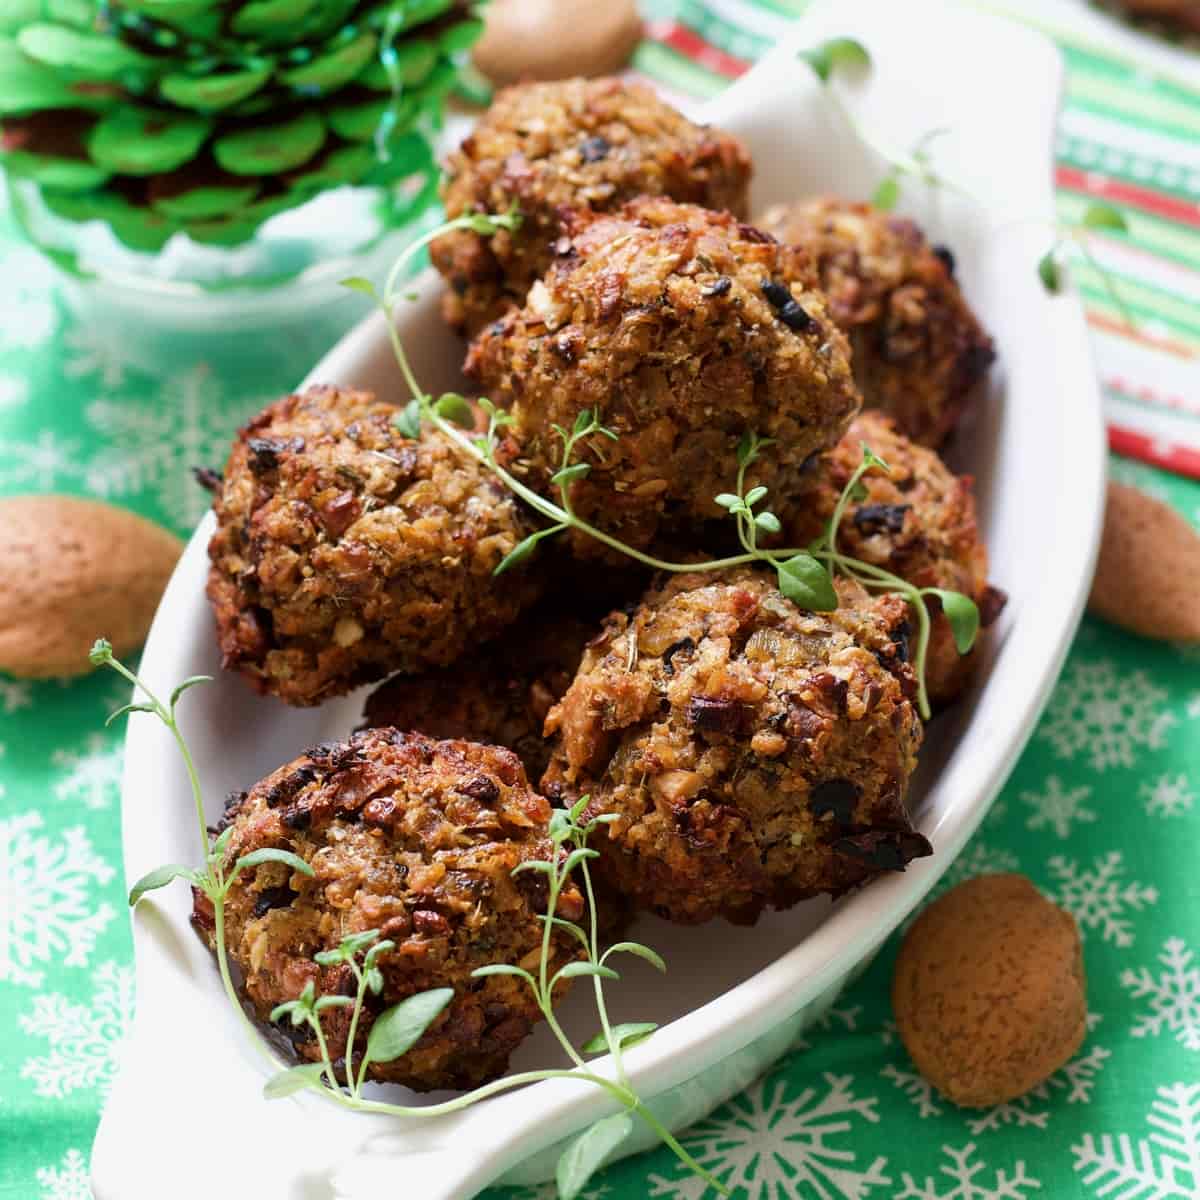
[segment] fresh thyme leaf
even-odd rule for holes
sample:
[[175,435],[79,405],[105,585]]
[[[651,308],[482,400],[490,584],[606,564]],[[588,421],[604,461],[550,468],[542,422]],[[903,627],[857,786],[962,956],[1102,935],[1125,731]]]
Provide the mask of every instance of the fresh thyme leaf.
[[320,1087],[320,1079],[325,1069],[324,1063],[307,1063],[276,1074],[263,1086],[263,1097],[268,1100],[282,1098],[310,1088]]
[[402,1056],[414,1045],[454,998],[454,988],[440,988],[418,993],[384,1011],[375,1021],[371,1028],[364,1057],[366,1062],[388,1063]]
[[1037,269],[1038,276],[1047,292],[1056,296],[1061,290],[1061,274],[1057,259],[1057,245],[1046,252],[1039,261]]
[[232,837],[234,830],[234,826],[230,825],[216,838],[212,845],[209,857],[210,862],[219,862],[224,857],[226,849]]
[[471,978],[485,978],[499,976],[509,976],[521,978],[530,984],[534,984],[533,976],[527,971],[515,965],[499,963],[485,966],[476,969],[471,972]]
[[873,467],[881,470],[887,474],[891,475],[891,469],[888,463],[882,458],[874,453],[865,443],[861,443],[862,455],[862,462],[868,469]]
[[754,525],[765,532],[772,534],[777,534],[781,532],[782,526],[777,516],[773,512],[766,511],[755,514],[754,521]]
[[320,965],[326,966],[351,961],[361,951],[372,945],[378,937],[379,929],[371,929],[346,936],[335,948],[315,954],[314,961]]
[[124,715],[143,712],[150,713],[156,713],[155,706],[150,703],[141,702],[137,703],[129,703],[124,705],[109,715],[105,722],[106,726],[110,725],[116,720]]
[[[629,1048],[646,1040],[659,1026],[655,1023],[624,1023],[611,1027],[612,1038],[621,1049]],[[589,1054],[605,1053],[609,1051],[609,1043],[602,1031],[582,1046],[582,1052]]]
[[559,1160],[556,1171],[556,1182],[559,1200],[575,1200],[612,1152],[628,1138],[633,1128],[632,1117],[626,1112],[621,1112],[598,1121],[587,1129],[566,1148]]
[[475,414],[470,404],[462,395],[455,393],[446,393],[439,397],[434,406],[434,411],[440,416],[467,430],[472,430],[475,426]]
[[849,490],[849,498],[855,502],[861,502],[867,499],[870,494],[861,479],[856,481]]
[[737,463],[740,468],[748,467],[757,459],[758,455],[759,442],[756,434],[752,431],[747,430],[740,438],[737,448]]
[[279,862],[308,877],[313,877],[315,873],[312,867],[303,859],[289,851],[273,847],[266,847],[251,852],[237,860],[234,867],[234,873],[267,862]]
[[835,611],[838,606],[838,598],[828,571],[820,562],[807,553],[800,553],[785,561],[775,564],[780,591],[789,599],[801,607],[813,611]]
[[871,62],[870,54],[862,43],[851,37],[838,37],[824,42],[814,47],[799,52],[798,57],[809,64],[822,82],[828,82],[835,68],[842,66],[869,66]]
[[212,681],[213,677],[209,675],[196,675],[187,678],[174,688],[170,695],[168,707],[173,711],[182,694],[187,690],[196,685]]
[[629,953],[641,958],[648,962],[663,974],[667,972],[666,963],[659,954],[643,944],[634,942],[620,942],[608,947],[601,959],[602,963],[613,953]]
[[1082,226],[1089,229],[1100,229],[1115,230],[1128,233],[1128,222],[1124,215],[1116,208],[1108,204],[1100,202],[1091,202],[1085,210],[1081,222]]
[[742,499],[737,495],[730,493],[721,493],[714,497],[714,502],[719,506],[729,511],[734,511],[742,506]]
[[510,874],[515,875],[527,871],[533,871],[549,875],[553,875],[556,869],[553,863],[542,860],[528,860],[515,866]]
[[89,659],[92,665],[96,666],[105,665],[113,661],[112,648],[111,644],[107,639],[99,638],[94,642],[89,654]]
[[364,961],[365,968],[373,968],[379,957],[383,954],[391,950],[395,947],[395,942],[389,939],[385,939],[372,945],[367,954]]
[[355,1003],[354,997],[339,995],[325,995],[318,999],[314,1006],[314,1012],[319,1013],[327,1009],[341,1007],[353,1007]]
[[751,489],[744,497],[744,501],[747,506],[751,508],[767,495],[769,489],[761,484]]
[[412,440],[420,439],[421,407],[419,400],[413,399],[393,419],[393,424],[403,436]]
[[586,846],[572,850],[563,863],[561,870],[564,875],[568,874],[586,860],[598,858],[599,852]]
[[581,961],[573,961],[564,966],[555,976],[555,980],[582,977],[594,977],[608,979],[619,979],[618,973],[609,967],[596,963]]
[[892,211],[898,202],[900,194],[900,184],[895,174],[889,174],[882,179],[873,194],[871,204],[876,208],[882,211]]
[[591,472],[591,465],[585,462],[578,462],[562,468],[551,476],[551,482],[560,487],[568,486],[577,480],[585,478]]
[[198,874],[193,870],[180,864],[168,864],[149,872],[134,884],[129,894],[128,901],[131,908],[147,893],[165,886],[177,878],[186,878],[194,884],[199,884],[200,880]]
[[578,413],[573,426],[573,432],[574,436],[578,437],[583,435],[589,431],[593,424],[593,413],[591,409],[585,408]]
[[551,813],[548,831],[551,839],[555,844],[560,843],[570,836],[574,829],[574,824],[566,811],[561,809],[554,809]]
[[932,588],[923,590],[922,594],[931,594],[939,597],[943,610],[950,624],[956,647],[960,655],[965,655],[972,649],[980,629],[980,614],[977,606],[971,598],[959,592]]
[[379,296],[373,283],[368,279],[356,276],[346,278],[340,281],[340,286],[368,296],[378,302]]
[[564,526],[560,525],[549,529],[541,530],[528,536],[515,546],[500,562],[493,570],[493,575],[498,576],[518,565],[530,556],[535,550],[539,542],[547,536],[560,531]]
[[367,969],[365,973],[365,982],[368,989],[371,993],[377,995],[381,993],[383,989],[385,981],[381,970],[377,967],[372,966]]
[[569,816],[572,822],[577,822],[585,810],[590,800],[590,794],[585,794],[577,799],[571,806],[569,810]]
[[297,1027],[309,1019],[315,1012],[315,984],[310,980],[306,985],[298,998],[279,1004],[271,1011],[269,1019],[273,1024],[279,1021],[285,1016],[289,1018],[293,1026]]

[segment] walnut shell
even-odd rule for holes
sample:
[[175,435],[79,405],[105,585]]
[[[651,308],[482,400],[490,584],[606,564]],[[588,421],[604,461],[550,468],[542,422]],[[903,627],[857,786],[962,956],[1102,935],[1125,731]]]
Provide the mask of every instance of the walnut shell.
[[0,670],[20,677],[37,678],[79,675],[91,670],[88,653],[97,637],[107,637],[119,657],[140,647],[183,545],[177,537],[136,514],[98,501],[58,495],[16,496],[0,500]]
[[1026,877],[1014,874],[992,874],[962,882],[927,908],[905,936],[893,973],[892,1002],[900,1036],[919,1071],[950,1101],[965,1107],[982,1107],[1010,1101],[1038,1085],[1072,1057],[1086,1035],[1086,1000],[1080,936],[1073,917],[1044,898]]

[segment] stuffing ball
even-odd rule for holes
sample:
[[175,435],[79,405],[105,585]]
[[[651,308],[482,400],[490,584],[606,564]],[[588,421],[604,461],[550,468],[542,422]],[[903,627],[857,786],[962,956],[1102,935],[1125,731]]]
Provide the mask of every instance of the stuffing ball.
[[763,227],[782,241],[801,244],[815,259],[833,318],[851,338],[853,374],[867,406],[884,409],[896,418],[904,432],[922,445],[938,447],[957,424],[973,388],[995,359],[992,343],[967,304],[955,280],[953,256],[944,247],[930,246],[915,223],[860,204],[837,199],[819,199],[769,210],[761,220]]
[[[619,214],[597,218],[560,243],[558,257],[545,278],[532,287],[525,308],[511,312],[476,339],[466,369],[494,401],[512,412],[508,453],[511,468],[544,492],[560,462],[561,442],[554,425],[569,430],[584,409],[597,414],[619,440],[594,435],[581,453],[592,472],[571,485],[573,505],[580,515],[636,547],[694,530],[695,522],[725,515],[713,498],[736,484],[738,443],[749,431],[772,440],[747,476],[783,498],[795,491],[808,457],[835,444],[861,404],[850,373],[848,341],[832,322],[804,251],[784,246],[729,216],[659,198],[633,201]],[[598,554],[597,542],[580,534],[572,542],[579,553]]]
[[[385,983],[379,996],[368,994],[353,1052],[361,1054],[371,1025],[380,1012],[421,991],[451,986],[456,996],[412,1049],[399,1059],[369,1067],[368,1077],[424,1090],[474,1087],[503,1073],[511,1053],[541,1016],[526,984],[510,975],[471,979],[473,969],[498,962],[537,970],[547,892],[543,874],[511,872],[520,862],[549,857],[549,803],[531,790],[519,761],[508,750],[381,729],[356,733],[346,742],[320,745],[231,800],[223,824],[233,828],[225,864],[261,848],[283,848],[303,858],[316,872],[312,878],[274,861],[241,872],[225,901],[226,949],[244,977],[245,992],[261,1020],[312,983],[318,995],[354,994],[349,965],[318,966],[312,959],[354,933],[375,929],[395,946],[377,958]],[[351,1011],[341,1006],[323,1011],[322,1026],[334,1062],[344,1061]],[[320,1061],[312,1031],[284,1018],[278,1026],[304,1060]],[[193,921],[212,946],[214,937],[211,902],[196,891]],[[583,895],[571,884],[560,897],[557,915],[576,921],[583,915]],[[553,972],[576,955],[565,939],[552,942]]]
[[[987,584],[988,555],[978,527],[971,477],[956,476],[934,451],[919,446],[898,431],[895,420],[879,411],[865,411],[857,417],[844,437],[812,473],[786,538],[787,545],[806,545],[822,532],[854,470],[861,464],[864,444],[891,467],[891,475],[873,469],[862,478],[867,497],[848,504],[839,526],[837,544],[845,553],[887,570],[914,585],[961,592],[977,603],[984,627],[994,622],[1005,604],[1005,594]],[[926,662],[926,687],[934,706],[951,703],[967,685],[978,659],[977,649],[965,656],[958,654],[950,624],[935,597],[926,598],[933,620]]]
[[560,82],[528,84],[503,89],[471,135],[448,160],[442,198],[449,218],[473,212],[506,212],[515,202],[524,218],[520,231],[485,237],[462,229],[446,234],[431,245],[432,261],[451,286],[443,307],[448,323],[473,335],[509,308],[523,304],[528,288],[551,265],[551,244],[561,231],[559,214],[562,208],[607,212],[640,195],[663,195],[745,217],[751,166],[748,152],[738,139],[689,121],[645,86],[613,78],[575,79]]
[[208,596],[215,614],[224,667],[241,672],[256,689],[297,705],[315,704],[396,670],[410,671],[450,663],[469,648],[504,629],[537,594],[536,574],[517,569],[498,582],[491,571],[534,528],[502,484],[437,432],[425,430],[417,442],[404,437],[392,424],[397,409],[364,392],[319,386],[275,402],[241,429],[215,497],[217,530],[211,540]]
[[1123,10],[1133,17],[1142,18],[1166,27],[1195,34],[1200,34],[1200,0],[1109,0],[1112,6]]
[[588,649],[572,686],[548,718],[547,731],[558,736],[543,788],[552,797],[591,796],[588,817],[610,812],[618,817],[595,842],[599,866],[616,890],[663,917],[693,924],[721,915],[738,922],[753,922],[765,905],[782,908],[819,893],[838,893],[932,851],[927,839],[912,829],[904,801],[923,731],[914,706],[915,681],[898,648],[907,609],[894,595],[871,600],[855,583],[837,581],[841,607],[833,613],[803,612],[780,594],[770,573],[742,568],[724,573],[678,576],[652,591],[630,618],[616,613]]
[[1086,986],[1080,932],[1074,916],[1043,897],[1026,877],[1013,874],[992,874],[965,880],[928,906],[906,935],[896,961],[892,985],[892,1002],[900,1037],[921,1074],[949,1100],[964,1107],[984,1107],[1010,1102],[1041,1084],[1077,1052],[1087,1033]]

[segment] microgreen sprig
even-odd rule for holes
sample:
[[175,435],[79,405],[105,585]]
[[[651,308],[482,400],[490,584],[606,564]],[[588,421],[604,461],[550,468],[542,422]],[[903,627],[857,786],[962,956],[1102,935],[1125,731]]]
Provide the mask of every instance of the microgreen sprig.
[[1088,203],[1078,226],[1060,225],[1056,228],[1055,241],[1038,262],[1038,275],[1047,292],[1058,295],[1062,287],[1062,265],[1073,252],[1077,252],[1100,278],[1110,298],[1130,329],[1137,328],[1134,319],[1108,272],[1095,258],[1088,242],[1087,234],[1098,231],[1129,233],[1129,226],[1124,214],[1111,205],[1101,202]]

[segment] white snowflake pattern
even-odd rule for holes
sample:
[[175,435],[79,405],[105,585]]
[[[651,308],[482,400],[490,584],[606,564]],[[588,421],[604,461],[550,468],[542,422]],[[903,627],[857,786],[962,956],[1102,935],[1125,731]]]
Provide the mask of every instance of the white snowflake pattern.
[[0,443],[0,487],[10,490],[33,488],[43,491],[51,491],[65,483],[77,479],[82,472],[78,461],[82,442],[76,438],[63,438],[50,429],[41,429],[32,441],[21,441],[9,438]]
[[1112,1052],[1102,1046],[1095,1046],[1085,1054],[1079,1055],[1036,1087],[1013,1101],[993,1106],[976,1117],[968,1117],[966,1123],[971,1133],[976,1136],[990,1130],[996,1130],[1004,1126],[1046,1128],[1051,1118],[1054,1104],[1060,1099],[1068,1104],[1086,1104],[1090,1102],[1096,1079]]
[[887,1064],[880,1072],[883,1077],[889,1079],[917,1109],[918,1116],[923,1119],[942,1115],[944,1110],[937,1102],[935,1090],[930,1082],[917,1072],[904,1070],[894,1064]]
[[[892,1182],[884,1172],[886,1157],[878,1156],[860,1167],[851,1145],[855,1121],[878,1124],[877,1099],[855,1097],[852,1076],[825,1074],[826,1093],[810,1085],[789,1100],[787,1081],[763,1080],[690,1130],[683,1142],[696,1159],[732,1190],[743,1189],[747,1200],[800,1200],[811,1195],[848,1200],[863,1200],[875,1188]],[[650,1174],[651,1196],[691,1200],[705,1193],[704,1182],[681,1167],[684,1178],[670,1179]]]
[[229,397],[217,385],[209,369],[202,364],[167,382],[161,401],[151,404],[142,399],[126,400],[97,399],[84,410],[89,427],[109,442],[87,464],[84,477],[89,490],[100,496],[110,498],[150,492],[168,516],[181,529],[191,529],[208,508],[211,498],[193,479],[191,467],[223,463],[238,423],[258,406],[259,400],[243,396]]
[[92,1200],[87,1160],[79,1149],[71,1148],[66,1153],[58,1166],[37,1168],[36,1177],[41,1189],[39,1200]]
[[1182,773],[1173,777],[1168,774],[1163,774],[1153,781],[1142,783],[1139,788],[1139,796],[1143,799],[1145,810],[1148,815],[1168,818],[1181,815],[1192,808],[1196,796],[1190,790],[1187,777]]
[[1200,967],[1194,965],[1194,953],[1180,937],[1170,937],[1157,959],[1164,969],[1156,979],[1148,968],[1123,970],[1120,979],[1122,986],[1130,990],[1134,999],[1150,999],[1149,1011],[1139,1013],[1131,1031],[1134,1037],[1158,1036],[1165,1031],[1173,1033],[1177,1041],[1188,1050],[1200,1051]]
[[1177,720],[1173,713],[1161,707],[1167,699],[1167,692],[1152,684],[1143,670],[1121,672],[1112,660],[1096,660],[1071,662],[1056,687],[1036,737],[1049,742],[1060,758],[1072,759],[1084,753],[1094,769],[1101,772],[1115,766],[1135,766],[1135,750],[1142,747],[1160,750],[1165,744],[1166,732]]
[[22,708],[31,707],[32,701],[29,684],[25,682],[0,679],[0,711],[10,714]]
[[20,1076],[33,1081],[36,1095],[57,1100],[80,1088],[96,1089],[104,1099],[116,1074],[120,1047],[132,1020],[134,1003],[134,970],[111,961],[103,963],[92,975],[93,991],[89,1004],[76,1004],[59,992],[35,996],[31,1012],[17,1018],[26,1035],[48,1041],[49,1053],[28,1058],[21,1067]]
[[108,391],[118,388],[124,383],[129,363],[123,355],[120,343],[100,334],[91,323],[81,321],[73,325],[63,336],[62,343],[65,353],[63,372],[68,378],[81,379],[95,376],[99,384]]
[[[551,1181],[539,1184],[525,1185],[505,1191],[506,1200],[557,1200],[559,1193],[556,1183]],[[595,1188],[589,1188],[580,1194],[580,1200],[602,1200],[611,1194],[611,1190],[606,1184]]]
[[1051,895],[1056,903],[1074,915],[1085,937],[1087,930],[1100,930],[1103,940],[1124,949],[1133,944],[1135,937],[1128,911],[1141,912],[1144,907],[1158,903],[1157,888],[1121,879],[1125,869],[1120,851],[1113,851],[1095,860],[1089,869],[1061,856],[1054,856],[1047,863],[1048,871],[1057,881],[1057,890]]
[[5,373],[0,373],[0,411],[23,406],[28,401],[29,389],[28,382],[23,378]]
[[59,312],[52,293],[56,280],[53,269],[45,258],[32,249],[23,247],[11,251],[0,261],[5,287],[0,293],[0,350],[30,350],[38,348],[54,335],[59,325]]
[[1189,696],[1186,707],[1186,713],[1189,719],[1200,719],[1200,692],[1195,692]]
[[845,1032],[856,1032],[863,1006],[857,1005],[845,1008],[834,1005],[829,1008],[799,1035],[790,1048],[795,1051],[809,1050],[812,1044],[808,1037],[813,1031],[826,1032],[837,1030]]
[[90,809],[97,810],[109,807],[119,793],[122,769],[123,751],[121,741],[111,741],[101,733],[91,733],[87,738],[81,750],[75,751],[59,748],[52,753],[51,762],[66,773],[54,786],[54,794],[58,799],[80,802]]
[[1151,1130],[1147,1138],[1132,1139],[1128,1134],[1110,1135],[1085,1134],[1081,1142],[1072,1146],[1075,1169],[1098,1197],[1116,1196],[1121,1200],[1194,1200],[1200,1193],[1200,1084],[1177,1083],[1159,1087],[1145,1122]]
[[927,1176],[922,1186],[906,1171],[901,1178],[905,1189],[896,1195],[896,1200],[1025,1200],[1030,1190],[1040,1190],[1041,1183],[1028,1175],[1023,1161],[1017,1161],[1011,1175],[1006,1170],[997,1169],[993,1172],[991,1184],[985,1183],[981,1175],[989,1166],[976,1157],[976,1143],[972,1142],[958,1150],[947,1144],[941,1148],[951,1162],[939,1166],[939,1174],[946,1176],[951,1184],[950,1191],[939,1191],[945,1181]]
[[43,825],[41,813],[31,812],[0,820],[0,980],[39,988],[45,973],[38,965],[60,955],[64,966],[86,966],[98,937],[116,914],[107,901],[94,905],[89,894],[91,883],[107,884],[114,876],[114,868],[97,856],[82,826],[64,830],[60,840],[36,835]]
[[1097,819],[1097,814],[1083,804],[1093,790],[1085,785],[1065,790],[1058,776],[1052,775],[1045,780],[1044,792],[1021,792],[1020,800],[1034,810],[1026,821],[1026,827],[1031,830],[1052,829],[1059,838],[1066,839],[1070,834],[1073,821],[1081,824],[1094,823]]

